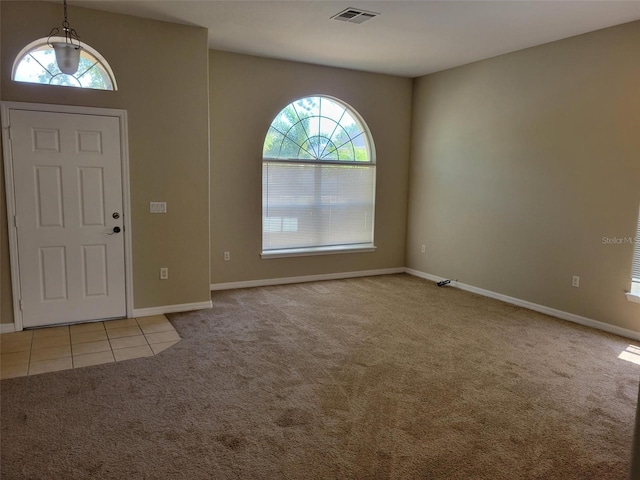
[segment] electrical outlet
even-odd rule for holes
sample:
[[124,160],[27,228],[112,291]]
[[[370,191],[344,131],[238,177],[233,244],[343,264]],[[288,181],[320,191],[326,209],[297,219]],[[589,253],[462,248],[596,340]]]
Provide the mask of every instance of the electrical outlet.
[[168,268],[164,267],[162,268],[160,268],[160,279],[163,280],[167,280],[168,278]]
[[578,276],[573,276],[572,279],[572,287],[574,287],[578,288],[580,283],[580,277]]
[[423,253],[423,255],[426,251],[426,245],[423,244],[421,247],[421,253]]
[[225,251],[223,255],[224,261],[230,261],[231,258],[230,253],[229,251]]

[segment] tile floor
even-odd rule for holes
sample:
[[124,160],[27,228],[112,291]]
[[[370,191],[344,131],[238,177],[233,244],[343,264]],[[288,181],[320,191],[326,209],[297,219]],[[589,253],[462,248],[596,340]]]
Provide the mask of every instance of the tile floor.
[[172,325],[164,315],[80,324],[30,330],[0,335],[0,379],[30,375],[114,362],[155,355],[180,341],[180,337]]

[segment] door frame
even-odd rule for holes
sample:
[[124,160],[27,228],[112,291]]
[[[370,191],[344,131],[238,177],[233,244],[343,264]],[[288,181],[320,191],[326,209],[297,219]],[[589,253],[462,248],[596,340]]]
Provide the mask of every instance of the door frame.
[[59,113],[114,117],[119,120],[120,136],[122,190],[124,238],[125,284],[125,295],[126,313],[128,318],[133,318],[133,289],[132,238],[130,196],[129,153],[127,114],[126,110],[77,106],[28,103],[7,101],[0,103],[0,115],[2,123],[2,130],[6,203],[10,257],[13,308],[14,314],[14,331],[23,331],[23,318],[20,306],[21,296],[17,229],[15,219],[16,212],[15,191],[13,167],[13,156],[10,139],[10,110],[22,110],[55,113]]

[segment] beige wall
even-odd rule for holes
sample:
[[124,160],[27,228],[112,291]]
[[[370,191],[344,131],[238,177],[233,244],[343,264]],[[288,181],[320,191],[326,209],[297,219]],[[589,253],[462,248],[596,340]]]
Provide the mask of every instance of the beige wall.
[[[52,27],[60,23],[62,11],[59,3],[21,2],[2,1],[2,39],[2,100],[89,106],[123,109],[128,110],[134,277],[134,307],[138,308],[209,301],[208,180],[208,60],[207,31],[203,29],[84,9],[71,6],[70,21],[85,41],[104,55],[114,70],[119,88],[117,92],[95,91],[17,83],[10,80],[13,59],[24,45],[47,34]],[[12,321],[5,290],[5,261],[7,242],[3,231],[2,250],[2,322]],[[148,209],[149,201],[168,201],[167,215],[150,215]],[[159,267],[169,267],[169,280],[159,281]]]
[[[633,246],[629,244],[603,246],[602,237],[634,237],[640,199],[640,22],[634,22],[498,57],[421,78],[415,81],[407,259],[408,267],[500,293],[640,332],[640,304],[628,303],[623,293],[628,290]],[[571,288],[572,275],[580,275],[580,288]],[[420,245],[426,244],[426,254],[420,254]]]
[[[211,214],[212,282],[216,283],[403,267],[405,252],[406,213],[412,83],[410,79],[212,51],[210,55],[211,156]],[[295,99],[314,94],[325,94],[341,99],[360,113],[371,130],[377,152],[377,175],[375,237],[376,252],[261,260],[261,168],[263,142],[270,123],[280,110]],[[223,251],[231,251],[231,262],[223,261]]]

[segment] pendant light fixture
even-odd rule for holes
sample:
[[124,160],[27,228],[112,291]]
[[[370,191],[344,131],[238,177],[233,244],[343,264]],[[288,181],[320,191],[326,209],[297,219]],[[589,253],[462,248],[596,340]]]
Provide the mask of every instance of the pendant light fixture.
[[64,12],[64,19],[62,23],[62,32],[64,32],[64,42],[58,41],[50,42],[51,38],[57,36],[61,33],[60,28],[55,27],[50,31],[48,43],[54,50],[57,64],[61,72],[65,74],[72,75],[76,73],[78,69],[80,54],[82,48],[79,42],[79,36],[75,30],[70,27],[67,17],[67,1],[63,0]]

